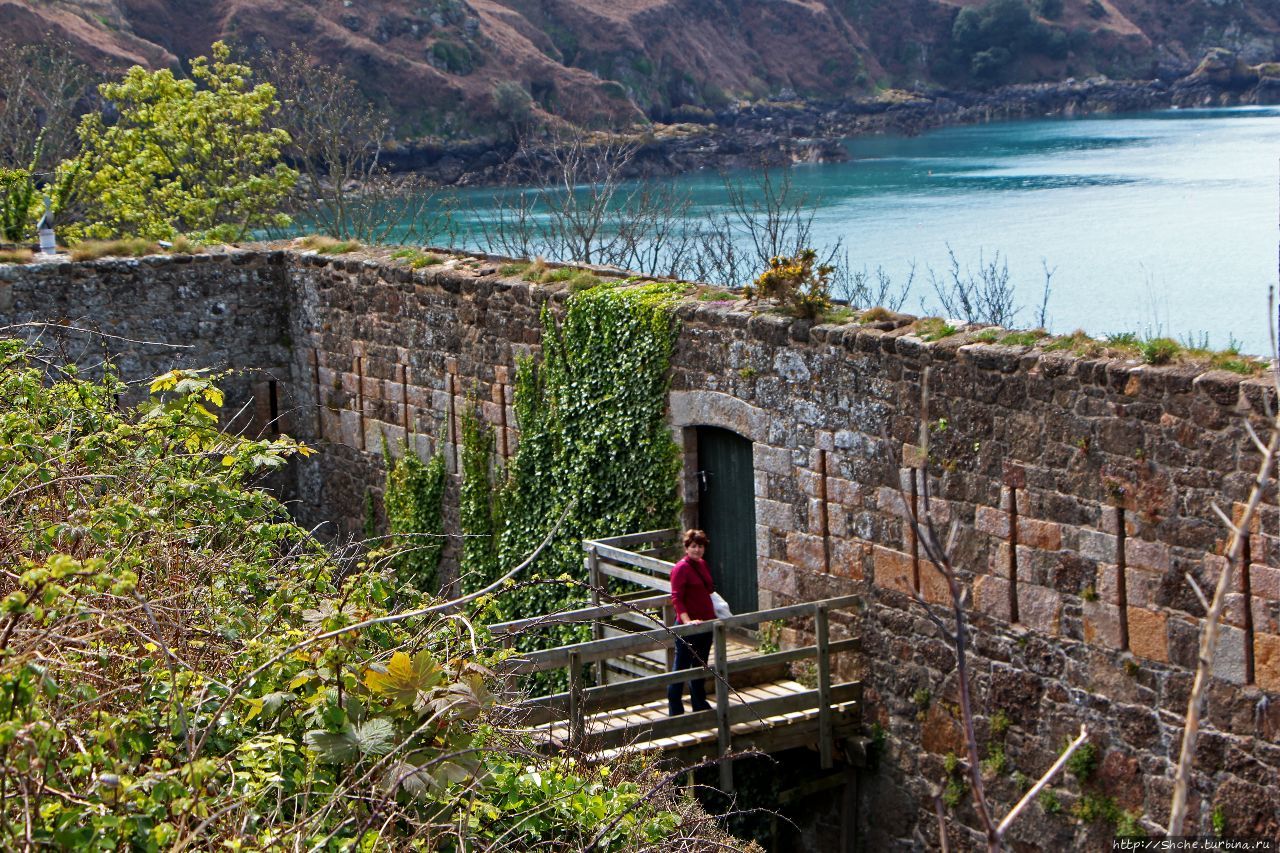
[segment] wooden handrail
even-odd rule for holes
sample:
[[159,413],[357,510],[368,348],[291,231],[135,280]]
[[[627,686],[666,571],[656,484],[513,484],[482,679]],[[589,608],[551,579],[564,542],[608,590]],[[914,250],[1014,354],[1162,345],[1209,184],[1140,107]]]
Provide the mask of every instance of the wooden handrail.
[[732,616],[727,618],[694,624],[678,625],[619,637],[595,640],[558,648],[527,653],[518,658],[508,658],[506,671],[522,674],[560,668],[567,666],[569,653],[577,653],[584,664],[606,659],[620,654],[660,648],[674,636],[681,636],[701,632],[720,624],[727,628],[811,614],[817,604],[825,604],[829,610],[835,610],[861,601],[863,596],[849,595],[834,598]]
[[[582,698],[583,706],[589,714],[594,706],[607,708],[619,702],[655,695],[669,684],[691,680],[699,676],[706,677],[712,673],[712,667],[695,667],[689,669],[663,673],[585,689]],[[564,692],[525,699],[516,705],[517,710],[526,713],[523,722],[528,725],[535,725],[563,718],[568,711],[570,693]],[[814,656],[817,646],[810,645],[754,657],[727,661],[727,669],[730,676],[753,670],[787,663]],[[859,637],[829,642],[828,652],[833,655],[848,651],[856,651],[860,645]]]
[[604,545],[619,548],[638,543],[669,539],[675,541],[680,532],[678,528],[667,528],[657,530],[591,540],[583,540],[582,544],[584,549],[589,551],[592,545]]
[[595,548],[599,558],[617,563],[622,565],[638,567],[669,576],[675,564],[667,561],[597,542],[592,542],[591,545]]
[[516,633],[532,627],[536,627],[592,621],[599,618],[613,616],[618,614],[660,608],[670,601],[668,595],[651,595],[643,598],[606,605],[584,608],[492,624],[488,626],[491,633]]

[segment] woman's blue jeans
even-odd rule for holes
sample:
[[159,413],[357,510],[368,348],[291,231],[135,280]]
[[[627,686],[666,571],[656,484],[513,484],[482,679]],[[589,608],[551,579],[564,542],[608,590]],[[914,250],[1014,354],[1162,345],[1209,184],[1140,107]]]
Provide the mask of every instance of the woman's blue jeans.
[[[673,672],[699,666],[704,666],[709,659],[712,642],[712,631],[705,631],[676,638]],[[700,673],[698,678],[689,680],[689,690],[692,709],[695,712],[710,709],[706,697],[704,677]],[[668,686],[667,696],[670,716],[684,713],[682,698],[684,682],[677,682]]]

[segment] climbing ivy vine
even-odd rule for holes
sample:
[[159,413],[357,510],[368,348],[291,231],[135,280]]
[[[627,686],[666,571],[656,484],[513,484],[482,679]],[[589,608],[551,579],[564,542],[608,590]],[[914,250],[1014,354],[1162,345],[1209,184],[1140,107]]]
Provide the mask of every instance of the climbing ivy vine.
[[501,469],[491,471],[494,449],[494,431],[479,419],[472,408],[463,410],[462,427],[460,509],[461,528],[464,535],[461,573],[463,592],[471,592],[492,582],[498,575],[499,559],[498,534],[503,528],[502,491],[494,485],[501,484],[504,475]]
[[443,455],[437,453],[425,464],[407,444],[399,459],[394,459],[384,442],[383,452],[387,470],[384,499],[392,555],[390,559],[399,582],[427,592],[435,592],[437,588],[437,570],[444,545],[442,512],[441,508],[445,481],[445,465]]
[[[563,322],[557,323],[549,308],[543,307],[543,360],[522,359],[517,368],[514,402],[521,439],[504,490],[505,523],[499,546],[500,564],[513,566],[536,547],[550,525],[572,502],[573,508],[552,545],[533,567],[532,578],[568,578],[585,581],[580,540],[670,526],[676,522],[680,506],[676,488],[680,457],[665,420],[669,365],[677,331],[670,306],[683,287],[665,283],[634,286],[606,283],[570,296]],[[524,615],[582,604],[585,594],[581,585],[542,584],[528,587],[499,601],[500,615]],[[563,628],[557,642],[576,638],[575,628]]]

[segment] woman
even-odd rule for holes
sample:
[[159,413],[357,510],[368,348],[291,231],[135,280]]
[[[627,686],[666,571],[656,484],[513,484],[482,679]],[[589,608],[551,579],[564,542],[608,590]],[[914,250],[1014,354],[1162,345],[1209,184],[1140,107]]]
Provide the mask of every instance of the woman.
[[[683,539],[685,555],[674,567],[670,575],[672,604],[675,611],[677,624],[695,624],[716,618],[711,598],[714,586],[710,570],[703,557],[709,540],[703,530],[691,529],[685,532]],[[697,666],[706,666],[713,638],[710,630],[676,637],[674,672]],[[693,712],[709,709],[703,676],[688,681]],[[684,682],[677,682],[668,687],[669,714],[673,716],[684,713],[682,698]]]

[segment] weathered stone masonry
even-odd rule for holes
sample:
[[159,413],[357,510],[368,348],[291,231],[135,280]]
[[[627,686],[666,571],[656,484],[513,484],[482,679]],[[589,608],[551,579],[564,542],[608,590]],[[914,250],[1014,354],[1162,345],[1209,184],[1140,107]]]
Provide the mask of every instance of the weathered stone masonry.
[[[1243,502],[1257,461],[1241,422],[1264,412],[1267,384],[1224,373],[1149,367],[949,339],[928,344],[894,321],[871,327],[814,325],[725,303],[684,303],[672,381],[672,428],[712,425],[731,429],[753,440],[761,607],[853,591],[866,595],[863,609],[843,615],[842,628],[863,637],[863,658],[848,662],[867,682],[868,718],[889,732],[881,767],[863,780],[863,839],[868,850],[911,846],[914,833],[935,838],[928,788],[943,781],[942,756],[963,751],[956,718],[953,655],[909,594],[918,577],[923,598],[937,603],[945,593],[928,561],[914,559],[905,506],[925,485],[918,472],[921,423],[929,432],[928,485],[937,522],[957,526],[956,563],[970,572],[975,611],[974,685],[986,740],[989,717],[1001,710],[1014,724],[1003,737],[1010,766],[1033,777],[1048,766],[1065,737],[1087,720],[1102,754],[1098,789],[1159,823],[1167,816],[1172,764],[1194,665],[1200,608],[1183,574],[1210,588],[1223,567],[1224,530],[1209,507]],[[272,389],[281,428],[326,450],[296,470],[297,513],[305,523],[339,518],[349,532],[358,526],[366,488],[380,488],[382,437],[396,448],[408,430],[420,453],[442,450],[454,470],[459,411],[472,404],[497,428],[499,453],[516,448],[511,383],[516,356],[538,349],[540,307],[565,295],[499,276],[493,263],[461,261],[416,271],[371,261],[268,251],[0,269],[0,324],[32,319],[95,325],[124,339],[177,341],[193,347],[179,352],[109,338],[127,377],[141,377],[182,363],[255,367],[230,388],[230,411],[249,400],[254,429],[269,429]],[[1280,702],[1280,577],[1274,494],[1250,541],[1248,612],[1238,566],[1200,750],[1192,817],[1205,835],[1216,807],[1232,832],[1280,837]],[[1033,810],[1014,835],[1032,848],[1063,849],[1101,840],[1109,830]],[[1007,773],[991,783],[996,797],[1011,802],[1018,793]],[[921,380],[928,370],[929,411],[921,412]],[[1061,794],[1067,808],[1081,789],[1070,781]],[[94,340],[84,346],[87,361],[104,348]]]

